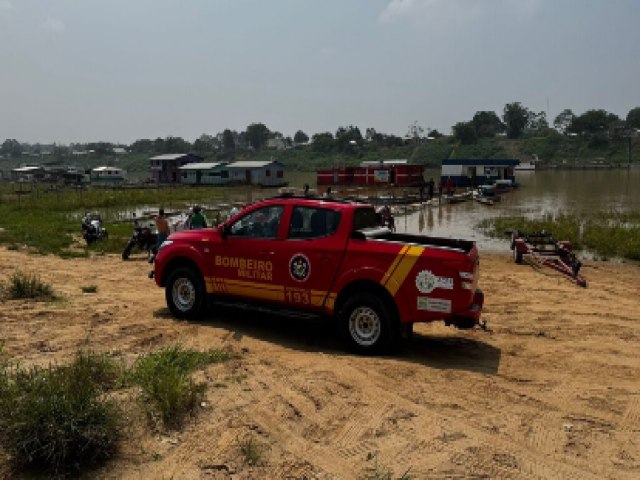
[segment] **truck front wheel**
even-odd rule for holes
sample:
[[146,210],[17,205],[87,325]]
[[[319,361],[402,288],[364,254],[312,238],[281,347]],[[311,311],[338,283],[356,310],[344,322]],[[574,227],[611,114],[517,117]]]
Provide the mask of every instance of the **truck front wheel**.
[[393,320],[388,308],[380,298],[368,293],[359,293],[347,300],[339,312],[339,321],[343,336],[353,351],[362,354],[376,354],[386,352],[391,345],[396,333]]
[[167,305],[174,316],[178,318],[195,319],[201,316],[204,312],[206,304],[206,294],[203,282],[199,273],[190,268],[178,268],[169,275],[166,287],[165,294]]

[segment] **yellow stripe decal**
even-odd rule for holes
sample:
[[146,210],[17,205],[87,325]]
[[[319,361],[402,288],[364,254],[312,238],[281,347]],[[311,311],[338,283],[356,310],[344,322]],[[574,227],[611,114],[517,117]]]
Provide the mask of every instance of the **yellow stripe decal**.
[[386,283],[385,286],[394,297],[409,273],[425,249],[423,247],[411,246],[397,268]]
[[394,260],[380,282],[381,284],[385,285],[391,275],[406,252],[409,248],[409,246],[405,245],[396,256]]

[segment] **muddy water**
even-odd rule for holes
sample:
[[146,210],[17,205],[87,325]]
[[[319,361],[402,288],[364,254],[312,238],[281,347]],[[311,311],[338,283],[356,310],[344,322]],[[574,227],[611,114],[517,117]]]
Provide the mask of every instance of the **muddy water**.
[[[503,216],[522,215],[532,218],[538,218],[547,214],[568,213],[580,213],[592,211],[623,210],[640,210],[640,167],[627,170],[545,170],[533,172],[517,172],[516,178],[521,187],[502,196],[502,201],[490,206],[471,201],[455,204],[446,204],[442,206],[424,207],[417,210],[408,209],[405,215],[399,215],[396,220],[397,232],[418,233],[427,235],[463,238],[476,241],[480,250],[495,251],[508,251],[509,243],[507,239],[491,239],[474,227],[483,219]],[[315,174],[294,174],[289,176],[290,184],[294,186],[302,186],[305,182],[315,187]],[[425,178],[438,178],[439,171],[426,171]],[[398,206],[399,211],[403,214],[403,206]]]

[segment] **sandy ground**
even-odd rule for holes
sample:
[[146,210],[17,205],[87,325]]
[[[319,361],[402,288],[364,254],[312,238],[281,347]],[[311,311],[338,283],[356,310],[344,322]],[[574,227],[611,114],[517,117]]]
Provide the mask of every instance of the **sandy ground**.
[[[0,337],[5,343],[5,352],[26,364],[68,361],[78,348],[122,353],[130,361],[145,352],[177,343],[197,349],[230,348],[240,356],[237,360],[209,367],[197,377],[208,384],[207,405],[181,432],[162,435],[152,433],[134,404],[129,406],[130,424],[118,458],[85,478],[329,479],[398,478],[408,471],[409,478],[640,479],[640,266],[627,264],[587,262],[583,271],[590,285],[584,290],[551,270],[537,270],[529,265],[515,265],[507,255],[481,253],[481,286],[486,293],[485,316],[493,332],[460,331],[438,324],[417,326],[414,340],[395,356],[368,358],[346,354],[331,324],[278,318],[243,312],[213,312],[199,324],[174,320],[166,309],[163,291],[145,277],[150,267],[141,255],[123,263],[117,255],[68,260],[0,249],[0,280],[6,281],[13,272],[37,273],[65,299],[58,302],[0,301]],[[250,434],[260,448],[262,465],[253,467],[244,464],[238,443]],[[0,455],[0,478],[10,476],[6,456]],[[96,294],[82,294],[81,286],[98,285]]]

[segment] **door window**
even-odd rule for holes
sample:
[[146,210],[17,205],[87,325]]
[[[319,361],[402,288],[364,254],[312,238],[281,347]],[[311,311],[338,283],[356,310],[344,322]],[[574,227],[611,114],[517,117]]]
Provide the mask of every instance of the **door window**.
[[304,207],[294,207],[289,227],[289,239],[304,239],[325,237],[335,233],[339,225],[341,214],[336,211],[322,208]]
[[284,206],[278,205],[261,208],[253,211],[242,217],[233,223],[230,228],[230,234],[235,237],[272,239],[277,237],[278,229]]

